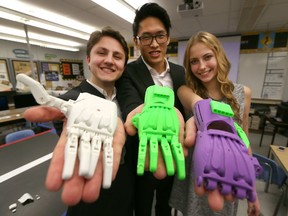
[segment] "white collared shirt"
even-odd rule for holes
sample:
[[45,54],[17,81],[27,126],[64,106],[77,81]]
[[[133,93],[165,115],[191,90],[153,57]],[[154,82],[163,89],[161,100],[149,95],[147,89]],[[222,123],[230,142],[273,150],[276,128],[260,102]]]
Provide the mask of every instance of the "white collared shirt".
[[166,70],[159,74],[156,70],[146,63],[143,57],[141,55],[141,57],[143,61],[147,67],[150,73],[155,84],[161,86],[165,86],[170,87],[173,91],[173,83],[170,72],[170,67],[168,62],[166,58],[165,59]]
[[116,96],[117,90],[114,86],[112,97],[109,97],[106,91],[100,87],[93,83],[87,79],[87,82],[94,87],[101,93],[104,95],[105,99],[109,100],[113,102],[117,105],[117,112],[118,118],[119,116],[122,120],[121,115],[120,106],[119,106]]

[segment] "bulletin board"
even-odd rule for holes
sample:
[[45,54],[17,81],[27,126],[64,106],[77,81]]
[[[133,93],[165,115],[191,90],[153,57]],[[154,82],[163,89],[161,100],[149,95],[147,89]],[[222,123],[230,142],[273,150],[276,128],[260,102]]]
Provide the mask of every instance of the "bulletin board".
[[[16,60],[12,60],[13,72],[14,70],[15,78],[18,74],[23,73],[33,78],[31,66],[31,62],[30,61]],[[39,81],[38,74],[37,62],[33,62],[33,67],[35,74],[35,80]]]
[[10,91],[11,89],[10,84],[9,73],[6,59],[0,59],[0,91],[8,91],[6,90]]
[[59,77],[61,73],[60,72],[60,63],[58,62],[41,62],[41,72],[42,70],[41,79],[41,83],[48,89],[53,89],[53,83],[57,82],[59,81]]
[[68,79],[82,79],[84,75],[83,66],[83,61],[77,60],[61,60],[61,71],[63,80]]
[[60,63],[54,62],[41,62],[41,67],[43,75],[44,74],[45,79],[46,83],[48,81],[59,81],[60,69]]

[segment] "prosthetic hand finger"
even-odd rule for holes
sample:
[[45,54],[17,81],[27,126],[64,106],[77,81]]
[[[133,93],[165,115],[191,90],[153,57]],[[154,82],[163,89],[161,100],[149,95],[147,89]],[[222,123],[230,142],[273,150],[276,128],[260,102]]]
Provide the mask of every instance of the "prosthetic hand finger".
[[101,138],[98,136],[94,135],[91,141],[91,151],[90,162],[90,166],[89,171],[87,176],[86,174],[86,178],[90,179],[93,176],[97,166],[100,153],[102,144]]
[[[82,135],[80,139],[79,147],[78,152],[79,162],[80,160],[79,169],[79,176],[83,176],[87,178],[90,172],[92,172],[92,171],[90,171],[91,150],[90,139],[90,135],[86,130]],[[94,173],[94,169],[93,172]]]
[[112,139],[111,137],[107,137],[104,141],[103,159],[103,171],[104,169],[103,176],[103,182],[102,184],[103,188],[110,188],[112,180],[113,168],[113,151],[114,153],[112,146]]
[[150,171],[152,172],[156,172],[158,164],[158,141],[156,137],[154,136],[152,136],[149,143],[150,159]]
[[142,175],[144,174],[145,167],[145,163],[147,148],[147,141],[148,143],[147,136],[144,134],[143,134],[140,139],[138,152],[137,167],[137,174],[141,176]]
[[18,74],[16,77],[17,81],[18,81],[30,87],[31,92],[33,95],[38,104],[52,106],[61,110],[61,111],[65,110],[65,105],[67,102],[63,100],[52,96],[48,94],[44,88],[41,84],[30,77],[24,74]]
[[177,169],[177,173],[178,179],[182,180],[185,179],[186,175],[185,164],[185,159],[183,150],[181,145],[178,141],[178,137],[174,136],[172,139],[171,144],[171,148],[173,156],[175,160]]
[[62,178],[65,180],[71,178],[73,174],[74,170],[75,163],[77,154],[78,143],[79,135],[79,131],[77,128],[73,128],[69,134],[68,132],[68,137],[67,142],[65,148],[64,162],[64,166],[62,174]]
[[168,176],[171,176],[175,174],[174,164],[172,155],[169,143],[168,143],[167,139],[163,137],[161,140],[161,148],[165,163],[166,167],[166,171]]

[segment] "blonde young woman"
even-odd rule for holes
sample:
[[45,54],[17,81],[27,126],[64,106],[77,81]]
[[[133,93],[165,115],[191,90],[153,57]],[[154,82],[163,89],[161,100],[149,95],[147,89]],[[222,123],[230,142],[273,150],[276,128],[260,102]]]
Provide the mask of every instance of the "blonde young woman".
[[[240,84],[233,83],[228,77],[231,65],[227,58],[224,50],[219,40],[213,35],[207,32],[198,32],[190,38],[187,45],[184,58],[184,64],[186,71],[186,86],[180,87],[177,93],[180,100],[185,108],[190,111],[196,101],[202,98],[210,98],[214,100],[225,102],[231,106],[235,114],[235,121],[239,123],[248,136],[248,120],[251,98],[251,90],[247,87]],[[209,199],[205,196],[200,196],[196,195],[195,191],[200,194],[201,189],[194,187],[194,176],[191,172],[192,164],[192,155],[193,149],[191,149],[186,160],[187,176],[186,181],[180,181],[175,179],[171,195],[170,203],[172,207],[180,211],[186,216],[209,216],[214,215],[237,216],[238,200],[231,201],[231,196],[229,202],[225,200],[223,208],[219,208],[219,211],[215,212],[208,205]],[[258,199],[253,203],[248,203],[247,215],[251,216],[256,216],[260,214],[260,205]],[[252,154],[251,148],[248,154]]]

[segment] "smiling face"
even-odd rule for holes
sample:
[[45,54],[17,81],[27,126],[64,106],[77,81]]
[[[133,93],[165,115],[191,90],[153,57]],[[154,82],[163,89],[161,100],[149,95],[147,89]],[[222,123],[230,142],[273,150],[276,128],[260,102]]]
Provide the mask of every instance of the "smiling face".
[[[168,35],[168,40],[164,43],[158,44],[155,38],[153,38],[152,44],[148,45],[142,45],[139,39],[135,39],[135,44],[139,49],[143,58],[144,58],[145,62],[147,63],[158,72],[161,72],[165,70],[165,61],[164,59],[166,55],[167,47],[169,43],[170,39]],[[168,33],[167,32],[164,25],[158,18],[152,17],[148,17],[140,22],[139,25],[139,30],[137,35],[140,37],[159,35],[165,35]]]
[[217,60],[213,51],[204,44],[204,43],[199,42],[195,44],[190,48],[190,59],[189,57],[191,71],[204,85],[211,82],[216,81],[217,71]]
[[113,87],[116,80],[120,78],[124,70],[125,64],[125,53],[123,48],[117,40],[113,38],[108,36],[104,36],[94,45],[90,52],[90,56],[87,56],[87,63],[89,66],[91,72],[91,76],[90,81],[100,87],[104,89],[107,87]]

